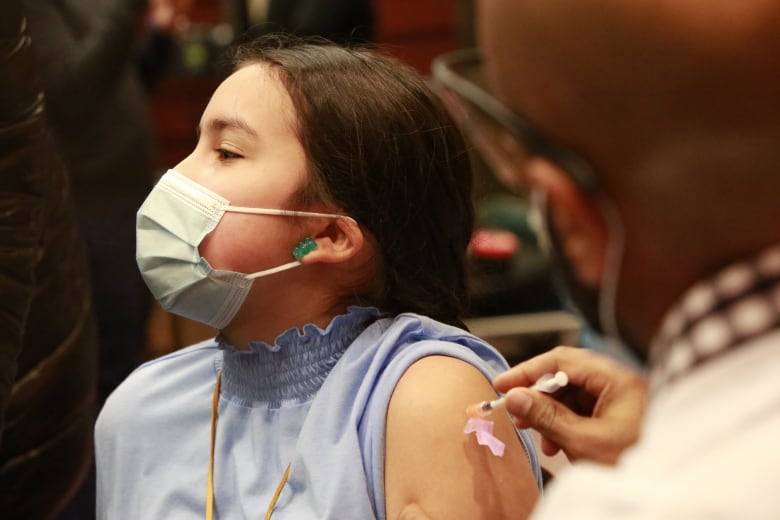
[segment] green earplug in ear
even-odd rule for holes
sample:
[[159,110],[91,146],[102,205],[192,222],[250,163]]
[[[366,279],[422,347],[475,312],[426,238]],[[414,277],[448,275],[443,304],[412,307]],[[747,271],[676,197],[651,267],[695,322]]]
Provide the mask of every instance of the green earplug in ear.
[[317,244],[315,240],[311,237],[306,237],[305,239],[298,243],[292,252],[293,255],[296,260],[299,260],[309,253],[317,248]]

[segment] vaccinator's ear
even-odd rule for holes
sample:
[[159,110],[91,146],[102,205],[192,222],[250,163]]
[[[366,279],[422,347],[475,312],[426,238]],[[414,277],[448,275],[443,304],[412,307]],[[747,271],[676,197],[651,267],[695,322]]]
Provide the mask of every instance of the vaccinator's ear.
[[343,262],[355,256],[363,247],[365,239],[364,233],[356,221],[349,217],[335,218],[324,228],[311,238],[316,244],[316,248],[310,244],[307,248],[308,252],[299,259],[302,264],[308,264],[320,262],[325,263],[332,263]]
[[597,287],[601,283],[608,241],[607,227],[596,202],[582,192],[567,173],[557,165],[544,159],[535,159],[527,164],[527,174],[529,183],[546,194],[548,209],[552,226],[560,240],[564,253],[568,259],[579,282],[586,286]]

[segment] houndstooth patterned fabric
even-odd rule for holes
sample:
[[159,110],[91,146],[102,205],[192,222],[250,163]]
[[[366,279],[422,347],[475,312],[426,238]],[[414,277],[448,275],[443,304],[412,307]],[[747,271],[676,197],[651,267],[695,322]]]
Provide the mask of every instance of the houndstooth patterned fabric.
[[650,352],[650,383],[652,392],[705,362],[729,351],[752,339],[780,326],[780,244],[765,251],[750,261],[739,262],[728,267],[709,280],[700,282],[688,291],[678,305],[669,312],[663,322],[658,336],[654,339]]

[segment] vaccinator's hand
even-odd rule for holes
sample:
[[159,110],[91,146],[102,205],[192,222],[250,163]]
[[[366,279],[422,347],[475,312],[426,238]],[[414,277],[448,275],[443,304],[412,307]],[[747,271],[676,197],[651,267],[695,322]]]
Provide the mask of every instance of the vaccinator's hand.
[[[558,347],[519,364],[497,377],[493,383],[497,391],[505,393],[505,407],[520,428],[535,428],[542,436],[542,452],[551,456],[562,449],[570,460],[585,459],[606,464],[614,464],[624,450],[638,440],[647,397],[647,383],[644,377],[612,359],[585,349],[570,347]],[[528,387],[544,374],[562,371],[568,375],[568,385],[551,395],[532,391]]]

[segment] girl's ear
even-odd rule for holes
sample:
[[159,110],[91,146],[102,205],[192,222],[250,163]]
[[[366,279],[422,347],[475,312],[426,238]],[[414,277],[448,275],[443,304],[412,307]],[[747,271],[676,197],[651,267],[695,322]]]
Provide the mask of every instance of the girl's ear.
[[343,262],[352,258],[362,249],[365,239],[362,229],[355,220],[349,217],[333,219],[324,229],[312,237],[316,243],[316,247],[299,259],[302,264],[320,263],[334,263]]
[[590,287],[600,286],[603,270],[608,238],[607,227],[596,204],[579,189],[568,174],[557,165],[544,159],[535,159],[527,165],[528,180],[532,185],[546,193],[548,208],[552,225],[560,239],[564,253],[571,264],[579,282]]

